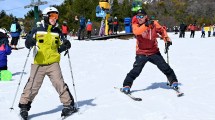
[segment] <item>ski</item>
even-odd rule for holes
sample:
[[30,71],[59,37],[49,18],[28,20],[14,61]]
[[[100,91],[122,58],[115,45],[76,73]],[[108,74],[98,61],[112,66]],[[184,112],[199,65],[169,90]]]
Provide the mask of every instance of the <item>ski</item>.
[[121,88],[115,87],[114,88],[118,90],[129,97],[130,98],[135,101],[142,101],[142,98],[136,97],[134,97],[131,93],[127,94],[123,93],[120,89]]
[[185,93],[181,92],[179,87],[176,88],[178,89],[171,87],[169,83],[167,83],[167,87],[168,86],[176,92],[178,98],[179,97],[184,96],[184,94]]
[[177,97],[179,97],[184,96],[184,93],[179,90],[179,87],[178,89],[172,88],[175,92],[176,90]]
[[11,47],[12,50],[17,50],[24,49],[26,47],[21,47],[15,48]]

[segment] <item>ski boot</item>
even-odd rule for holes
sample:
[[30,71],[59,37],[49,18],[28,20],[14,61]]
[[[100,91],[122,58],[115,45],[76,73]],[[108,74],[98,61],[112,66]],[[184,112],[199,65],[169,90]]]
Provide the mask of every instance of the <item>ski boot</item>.
[[63,111],[62,109],[61,117],[65,117],[69,116],[78,111],[78,109],[76,107],[72,106],[64,106]]
[[173,82],[171,86],[173,89],[178,90],[179,89],[178,84],[178,82]]
[[20,115],[23,120],[27,120],[28,118],[28,109],[26,108],[21,108],[20,113]]
[[126,94],[130,94],[130,87],[128,86],[126,86],[122,88],[121,87],[120,91]]

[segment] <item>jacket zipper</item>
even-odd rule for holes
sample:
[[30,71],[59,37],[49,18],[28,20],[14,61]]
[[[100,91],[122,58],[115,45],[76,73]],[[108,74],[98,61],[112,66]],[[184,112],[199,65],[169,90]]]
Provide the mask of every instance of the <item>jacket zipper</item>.
[[149,32],[150,36],[150,41],[152,38],[151,32],[152,32],[150,27],[150,34]]

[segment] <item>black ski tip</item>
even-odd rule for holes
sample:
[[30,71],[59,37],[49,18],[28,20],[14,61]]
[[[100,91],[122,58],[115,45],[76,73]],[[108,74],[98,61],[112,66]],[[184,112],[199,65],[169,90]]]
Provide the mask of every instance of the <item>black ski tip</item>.
[[135,101],[142,101],[142,99],[140,98],[134,98]]
[[142,101],[142,98],[132,96],[131,94],[125,94],[124,92],[124,94],[129,96],[129,97],[135,101]]
[[184,96],[184,93],[180,93],[176,96],[179,97]]

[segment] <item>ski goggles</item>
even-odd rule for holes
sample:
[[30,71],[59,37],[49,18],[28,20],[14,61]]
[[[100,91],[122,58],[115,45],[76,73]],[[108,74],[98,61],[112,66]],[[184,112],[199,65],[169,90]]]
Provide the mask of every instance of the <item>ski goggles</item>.
[[145,15],[136,15],[137,20],[138,19],[141,19],[145,17]]
[[59,17],[58,13],[50,13],[49,16],[50,19],[58,19],[58,15]]

